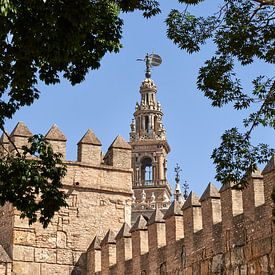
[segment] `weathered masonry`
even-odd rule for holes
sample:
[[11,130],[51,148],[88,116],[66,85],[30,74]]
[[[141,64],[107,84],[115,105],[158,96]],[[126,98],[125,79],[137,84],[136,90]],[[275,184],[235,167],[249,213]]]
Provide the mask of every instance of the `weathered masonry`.
[[[156,100],[156,84],[147,76],[140,86],[141,100],[137,104],[132,123],[129,144],[119,135],[111,145],[105,155],[102,153],[100,140],[89,129],[78,143],[77,161],[66,161],[66,138],[55,124],[46,135],[54,150],[63,154],[68,172],[63,182],[65,191],[68,195],[68,208],[62,208],[56,215],[46,230],[39,223],[29,226],[27,221],[19,218],[20,213],[8,203],[0,208],[0,275],[105,275],[109,274],[124,275],[148,275],[167,274],[171,275],[212,274],[275,274],[275,226],[272,222],[272,212],[273,204],[271,198],[272,189],[275,188],[275,154],[270,160],[263,171],[258,170],[248,176],[249,186],[242,191],[232,189],[230,185],[224,186],[219,190],[210,182],[201,197],[192,192],[186,200],[182,198],[179,182],[176,186],[174,200],[170,201],[171,189],[166,176],[166,158],[170,150],[162,120],[162,112],[160,104]],[[32,133],[21,121],[9,136],[19,149],[26,144]],[[8,138],[3,134],[1,139],[0,156],[13,149]]]

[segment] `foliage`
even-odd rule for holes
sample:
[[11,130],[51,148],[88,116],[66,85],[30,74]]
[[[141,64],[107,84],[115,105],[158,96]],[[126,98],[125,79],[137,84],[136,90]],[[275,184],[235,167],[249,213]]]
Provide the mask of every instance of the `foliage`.
[[[58,83],[63,76],[73,85],[83,81],[88,71],[99,68],[102,57],[107,53],[118,52],[122,46],[120,42],[122,32],[123,22],[119,16],[120,12],[142,11],[144,17],[148,18],[159,13],[159,1],[155,0],[30,0],[26,1],[10,0],[0,0],[0,128],[3,132],[6,119],[12,118],[16,111],[24,106],[30,105],[39,98],[40,92],[37,87],[38,80],[48,85]],[[190,53],[198,52],[207,39],[212,39],[217,47],[216,55],[206,62],[204,67],[199,70],[198,87],[212,102],[214,107],[221,107],[232,102],[236,110],[251,108],[252,104],[260,105],[258,111],[250,114],[243,122],[247,130],[243,135],[236,128],[226,131],[222,138],[222,145],[213,151],[212,157],[217,168],[217,179],[223,182],[234,180],[242,183],[247,170],[254,170],[256,162],[265,162],[270,156],[271,150],[265,145],[252,146],[250,142],[252,130],[259,125],[275,128],[274,109],[274,78],[260,76],[252,81],[254,88],[250,93],[244,92],[240,80],[235,76],[234,65],[236,60],[243,66],[252,63],[257,58],[269,63],[275,63],[275,49],[274,0],[224,0],[220,10],[211,16],[205,17],[197,17],[189,13],[186,8],[184,12],[173,9],[166,20],[168,27],[167,35],[181,48]],[[0,203],[11,202],[22,212],[22,217],[26,216],[31,223],[37,220],[37,212],[40,211],[39,221],[46,227],[56,211],[66,204],[64,194],[61,190],[61,180],[66,171],[59,155],[54,154],[51,148],[41,136],[34,136],[30,141],[30,147],[25,147],[22,153],[18,151],[16,156],[8,155],[0,160]],[[182,4],[199,5],[204,0],[178,0]]]
[[219,148],[214,149],[212,156],[213,161],[216,166],[216,179],[222,183],[235,182],[237,187],[245,188],[247,171],[252,171],[256,169],[256,163],[262,163],[267,162],[274,150],[268,148],[267,144],[260,144],[254,147],[251,143],[251,136],[254,128],[260,125],[275,128],[275,78],[260,75],[255,79],[251,79],[253,87],[252,91],[245,91],[240,80],[235,74],[235,64],[238,63],[243,66],[250,64],[259,59],[271,64],[275,64],[275,2],[271,0],[224,0],[218,11],[211,16],[203,17],[197,17],[188,12],[188,4],[200,4],[201,1],[180,0],[179,2],[186,4],[184,11],[172,10],[166,20],[167,28],[167,36],[182,49],[190,53],[198,52],[207,39],[212,39],[216,47],[215,55],[210,59],[206,61],[204,66],[200,68],[197,80],[197,87],[204,95],[211,100],[213,107],[222,107],[230,102],[236,110],[258,108],[257,112],[251,112],[247,118],[243,120],[245,132],[241,134],[236,127],[226,131],[222,136],[222,142]]
[[24,146],[21,153],[17,150],[15,158],[12,154],[7,154],[0,159],[0,204],[4,205],[6,201],[12,203],[17,209],[21,211],[21,217],[27,217],[30,224],[38,220],[46,227],[56,212],[63,206],[67,206],[65,193],[59,189],[62,187],[61,181],[66,173],[66,166],[62,163],[61,154],[54,153],[51,146],[45,141],[43,136],[35,135],[29,139],[30,147]]
[[[62,77],[66,78],[73,85],[83,81],[88,71],[98,69],[102,58],[107,52],[118,52],[121,47],[120,42],[123,22],[119,15],[120,11],[128,12],[140,9],[146,19],[160,12],[158,2],[154,0],[81,0],[70,1],[66,0],[30,0],[26,1],[10,0],[0,0],[0,129],[5,132],[4,127],[6,119],[12,118],[16,111],[22,107],[30,105],[39,98],[40,92],[37,87],[38,80],[48,85],[59,83]],[[22,212],[21,217],[27,217],[30,223],[37,221],[37,212],[40,211],[39,220],[45,228],[56,211],[62,206],[66,205],[64,193],[60,190],[62,177],[64,177],[66,170],[61,161],[61,156],[53,153],[51,147],[45,141],[42,136],[34,136],[30,141],[30,148],[25,147],[23,153],[17,152],[16,156],[8,155],[0,160],[0,205],[10,202]],[[37,155],[38,159],[28,157]]]

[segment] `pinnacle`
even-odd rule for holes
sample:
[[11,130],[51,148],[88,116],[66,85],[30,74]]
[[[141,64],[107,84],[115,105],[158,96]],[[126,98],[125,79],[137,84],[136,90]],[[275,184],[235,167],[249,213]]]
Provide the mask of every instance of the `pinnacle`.
[[115,233],[110,229],[109,229],[102,241],[101,244],[101,246],[107,244],[115,244],[116,242],[115,237]]
[[50,129],[46,135],[45,138],[49,140],[66,141],[66,137],[65,136],[62,132],[55,123]]
[[227,184],[223,184],[219,191],[220,193],[226,190],[231,188],[232,186],[233,188],[233,183],[225,183]]
[[202,201],[206,200],[210,198],[220,198],[220,195],[217,189],[214,184],[211,183],[210,182],[204,192],[199,201],[201,202]]
[[140,89],[141,90],[148,89],[152,90],[150,89],[156,90],[156,86],[154,82],[151,78],[146,78],[146,80],[145,78],[141,84]]
[[92,242],[87,250],[87,251],[94,250],[99,250],[101,249],[100,245],[101,241],[98,236],[95,236]]
[[148,225],[150,225],[156,223],[163,223],[165,222],[163,218],[164,216],[164,215],[160,209],[158,208],[156,209],[155,210],[151,216],[147,224]]
[[147,230],[147,218],[146,218],[142,215],[138,216],[138,217],[136,221],[130,230],[130,234],[131,233],[135,231],[143,230]]
[[125,222],[124,222],[120,230],[115,238],[115,240],[118,240],[119,239],[131,237],[130,230],[130,229],[129,225]]
[[18,122],[17,124],[11,133],[10,137],[11,136],[16,136],[27,137],[31,137],[33,135],[27,127],[23,122]]
[[9,140],[6,134],[4,133],[3,132],[0,138],[0,143],[4,144],[5,143],[9,143]]
[[251,177],[256,178],[260,177],[261,179],[263,177],[262,174],[261,170],[257,167],[256,168],[251,174]]
[[102,145],[100,141],[93,132],[92,130],[88,129],[87,131],[78,143],[79,144],[89,144],[101,146]]
[[263,174],[270,172],[275,169],[275,153],[274,153],[269,161],[265,167],[263,171]]
[[124,138],[120,135],[118,135],[113,142],[110,147],[112,148],[116,148],[125,149],[131,150],[131,147],[128,142],[124,140]]
[[164,219],[167,219],[173,216],[182,216],[183,214],[182,209],[183,203],[182,203],[178,201],[174,200],[166,212],[164,216]]
[[196,194],[196,193],[192,191],[189,195],[183,206],[182,210],[183,208],[183,210],[189,207],[196,206],[201,206],[200,201],[199,203],[199,198]]

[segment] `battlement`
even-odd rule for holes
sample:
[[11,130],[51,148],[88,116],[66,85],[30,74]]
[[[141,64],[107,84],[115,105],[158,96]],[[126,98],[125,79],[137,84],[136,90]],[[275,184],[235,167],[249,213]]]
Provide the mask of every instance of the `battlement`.
[[[275,227],[272,223],[272,202],[270,197],[272,190],[275,186],[275,164],[274,155],[263,171],[257,170],[248,177],[249,185],[243,191],[232,189],[230,185],[224,186],[219,190],[210,182],[200,198],[192,191],[184,203],[177,201],[173,202],[165,214],[157,208],[149,220],[141,214],[131,228],[128,224],[123,224],[116,236],[109,242],[103,242],[95,249],[87,251],[87,256],[94,259],[91,255],[97,254],[97,258],[101,253],[101,269],[93,269],[96,263],[89,261],[87,266],[88,274],[204,274],[273,274],[275,267]],[[110,234],[109,230],[104,239]]]
[[[39,222],[29,226],[28,221],[20,218],[20,213],[11,204],[7,204],[0,208],[0,243],[13,263],[7,262],[4,257],[0,257],[0,271],[2,265],[7,268],[12,267],[13,274],[27,275],[32,274],[80,274],[86,274],[86,251],[97,249],[98,241],[91,245],[91,241],[96,233],[102,240],[106,231],[110,227],[116,231],[122,226],[124,222],[130,223],[132,196],[131,146],[120,136],[116,137],[105,155],[101,152],[101,142],[91,130],[87,131],[77,144],[77,161],[66,160],[66,137],[57,126],[53,125],[45,136],[55,152],[62,153],[67,168],[67,172],[62,181],[64,192],[68,195],[67,199],[68,207],[61,208],[50,223],[47,229],[43,229]],[[28,139],[33,135],[23,122],[19,122],[11,133],[9,138],[3,134],[1,138],[0,154],[15,153],[14,144],[20,152],[23,146],[28,146]],[[94,258],[98,259],[95,251]]]
[[[120,135],[115,138],[104,156],[101,150],[102,145],[100,141],[93,132],[89,128],[87,131],[77,144],[77,161],[66,161],[66,143],[67,139],[66,137],[56,124],[54,124],[45,135],[46,140],[51,144],[54,152],[62,154],[65,162],[68,164],[76,164],[92,166],[103,166],[111,168],[111,167],[124,170],[131,169],[131,147],[128,142],[123,139]],[[28,146],[28,140],[33,134],[23,122],[18,122],[9,136],[10,141],[4,132],[0,139],[0,154],[12,153],[15,151],[14,144],[20,152],[23,146]]]

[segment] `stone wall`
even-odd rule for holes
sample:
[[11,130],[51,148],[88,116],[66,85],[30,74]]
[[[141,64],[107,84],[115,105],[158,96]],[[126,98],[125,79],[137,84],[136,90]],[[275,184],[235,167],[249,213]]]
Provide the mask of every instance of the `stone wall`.
[[[20,212],[14,209],[9,203],[0,209],[2,216],[0,220],[0,242],[11,258],[13,275],[47,275],[57,274],[61,275],[72,274],[86,274],[87,261],[86,252],[95,235],[102,238],[110,227],[116,232],[126,220],[130,224],[132,187],[131,149],[128,143],[121,137],[117,137],[109,148],[107,153],[110,157],[110,163],[104,162],[101,150],[101,144],[92,132],[88,131],[78,144],[78,161],[65,161],[67,168],[67,173],[63,181],[63,189],[68,196],[67,201],[68,207],[60,210],[54,217],[47,229],[43,229],[42,225],[38,223],[29,226],[27,219],[20,219]],[[61,152],[65,157],[66,149],[66,138],[55,124],[45,136],[53,146],[54,152]],[[27,138],[32,134],[23,123],[19,123],[10,136],[19,148],[27,143]],[[0,274],[7,274],[1,271],[1,258],[0,261]],[[14,133],[21,137],[13,137]],[[8,268],[5,263],[3,268]],[[27,132],[28,136],[24,136]]]
[[[116,242],[117,263],[109,266],[109,274],[147,274],[153,275],[160,274],[186,274],[190,275],[201,274],[275,274],[275,226],[272,222],[272,210],[273,204],[270,196],[273,188],[275,188],[275,154],[262,172],[256,170],[248,179],[250,183],[248,187],[242,191],[237,191],[228,186],[223,186],[219,192],[213,184],[209,184],[200,199],[192,191],[184,204],[174,200],[165,215],[157,208],[149,220],[140,215],[131,228],[124,224],[115,238]],[[101,265],[104,265],[104,273],[97,270],[97,274],[108,274],[106,270],[106,248],[108,251],[108,244],[102,243],[97,248],[97,257],[101,254]],[[132,259],[121,257],[130,246],[132,251]],[[90,271],[88,275],[96,273]],[[115,243],[111,242],[113,248]]]

